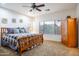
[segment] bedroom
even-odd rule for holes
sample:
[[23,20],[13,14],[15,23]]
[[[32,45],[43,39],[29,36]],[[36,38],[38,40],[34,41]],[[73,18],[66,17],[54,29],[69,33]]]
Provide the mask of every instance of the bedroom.
[[[78,17],[79,17],[79,11],[78,11],[79,10],[79,4],[76,3],[5,3],[4,5],[3,3],[0,3],[0,38],[5,36],[7,34],[6,32],[9,32],[10,33],[11,31],[13,31],[11,34],[13,35],[14,32],[17,32],[18,34],[19,34],[19,36],[22,36],[23,35],[23,36],[26,35],[26,34],[22,34],[20,35],[20,33],[18,33],[18,30],[23,33],[29,33],[27,34],[27,37],[20,38],[19,40],[22,40],[19,42],[22,47],[19,48],[17,47],[17,49],[19,49],[20,51],[18,51],[18,53],[16,51],[14,51],[15,48],[12,47],[11,49],[11,46],[9,48],[8,47],[1,46],[1,45],[4,45],[4,41],[6,39],[2,40],[2,39],[0,39],[0,46],[1,46],[0,48],[0,55],[4,56],[4,55],[7,55],[8,56],[8,55],[13,55],[13,56],[19,55],[20,54],[20,55],[24,55],[24,56],[33,56],[34,54],[36,57],[37,55],[41,55],[41,56],[54,56],[54,55],[58,55],[59,56],[59,55],[79,55],[78,51],[79,52],[78,46],[77,48],[74,49],[74,48],[72,49],[72,48],[69,49],[70,48],[65,46],[65,45],[61,44],[61,20],[66,19],[67,16],[76,17],[78,22]],[[6,43],[5,45],[13,44],[12,42],[8,41],[9,43]],[[24,51],[24,53],[21,52],[22,50],[26,50],[27,47],[27,51]],[[39,7],[40,4],[42,7]],[[16,31],[13,31],[13,29],[15,30],[16,29]],[[39,33],[43,33],[39,35]],[[14,36],[18,36],[14,34]],[[35,6],[38,6],[38,7],[35,7]],[[60,54],[58,52],[61,52]],[[64,51],[62,52],[63,49]],[[10,40],[12,40],[11,38]],[[27,41],[25,39],[27,39]],[[22,44],[21,42],[23,42]],[[12,48],[14,49],[12,50]],[[54,50],[52,51],[52,49]],[[35,38],[35,41],[34,41]],[[17,30],[17,29],[19,29]],[[21,29],[23,29],[21,30]],[[76,36],[78,36],[76,35]],[[15,38],[17,38],[15,37]],[[33,37],[31,38],[31,37]],[[29,40],[31,40],[29,41]],[[78,41],[77,42],[78,43]],[[26,42],[24,43],[24,42]],[[26,44],[28,44],[26,45]],[[31,44],[29,45],[29,44]],[[30,48],[30,47],[32,47]],[[39,8],[38,7],[39,7]],[[78,30],[78,29],[77,30]],[[11,36],[10,36],[11,37]],[[1,40],[2,40],[2,41]],[[27,41],[28,41],[28,42]],[[15,43],[14,43],[15,44]],[[78,45],[78,44],[77,44]],[[28,45],[28,46],[27,45]],[[65,50],[64,50],[65,49]],[[52,51],[52,52],[51,52]],[[14,53],[13,53],[14,52]],[[72,52],[72,53],[71,53]]]

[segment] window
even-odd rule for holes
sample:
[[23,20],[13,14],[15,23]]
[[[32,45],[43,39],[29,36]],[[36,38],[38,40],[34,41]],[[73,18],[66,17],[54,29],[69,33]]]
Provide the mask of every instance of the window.
[[60,34],[61,30],[60,32],[61,28],[61,21],[59,20],[54,20],[52,21],[43,21],[39,23],[39,32],[45,34]]

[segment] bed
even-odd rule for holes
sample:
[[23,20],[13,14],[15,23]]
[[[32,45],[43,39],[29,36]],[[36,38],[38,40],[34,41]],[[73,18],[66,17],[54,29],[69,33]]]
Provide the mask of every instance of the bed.
[[37,46],[38,46],[43,43],[43,34],[39,33],[32,33],[26,32],[25,28],[1,28],[1,45],[4,46],[8,47],[16,51],[18,51],[16,52],[20,55],[22,55],[22,53],[26,50],[31,49]]

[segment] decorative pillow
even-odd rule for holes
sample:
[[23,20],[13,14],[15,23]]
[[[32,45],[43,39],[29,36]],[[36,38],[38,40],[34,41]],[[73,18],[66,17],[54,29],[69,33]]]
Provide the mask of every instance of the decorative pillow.
[[25,29],[26,28],[20,28],[19,32],[20,30],[20,33],[27,33]]
[[15,28],[14,31],[15,34],[21,33],[19,31],[19,28]]

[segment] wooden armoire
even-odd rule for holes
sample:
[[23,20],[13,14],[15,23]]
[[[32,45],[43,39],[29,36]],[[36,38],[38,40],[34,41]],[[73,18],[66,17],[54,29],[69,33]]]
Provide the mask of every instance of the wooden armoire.
[[76,23],[76,18],[73,18],[69,16],[70,17],[65,18],[67,19],[61,21],[61,42],[65,45],[72,48],[76,48],[77,46],[77,23],[76,25],[77,21]]

